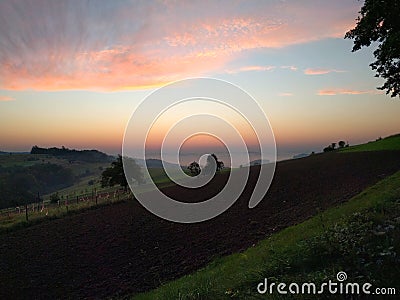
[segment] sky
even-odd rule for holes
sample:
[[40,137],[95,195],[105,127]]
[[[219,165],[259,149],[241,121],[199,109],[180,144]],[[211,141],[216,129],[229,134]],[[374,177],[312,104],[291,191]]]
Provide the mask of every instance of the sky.
[[[392,99],[376,88],[383,83],[368,66],[374,61],[373,52],[375,46],[352,53],[352,41],[343,38],[346,31],[354,27],[356,18],[363,2],[350,0],[324,1],[320,0],[200,1],[87,1],[3,0],[0,4],[0,151],[29,151],[34,144],[43,147],[62,146],[80,149],[97,149],[112,154],[120,153],[125,128],[134,110],[144,98],[156,89],[173,81],[195,77],[210,77],[225,80],[239,86],[254,97],[267,116],[274,132],[278,150],[278,157],[290,157],[297,153],[319,151],[332,142],[344,140],[353,145],[400,132],[400,101]],[[214,145],[219,143],[205,138],[202,144]],[[193,145],[199,145],[198,139],[193,139]]]

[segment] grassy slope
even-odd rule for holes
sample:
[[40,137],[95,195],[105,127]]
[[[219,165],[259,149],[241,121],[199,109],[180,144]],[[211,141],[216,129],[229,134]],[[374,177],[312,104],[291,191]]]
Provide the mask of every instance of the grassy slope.
[[[400,285],[399,253],[400,249],[400,171],[390,177],[383,180],[341,205],[327,210],[300,224],[282,230],[242,253],[238,253],[218,259],[195,273],[165,284],[155,290],[134,296],[134,299],[253,299],[263,298],[256,291],[257,284],[265,278],[273,282],[325,282],[330,279],[335,281],[338,271],[346,271],[349,277],[349,282],[370,282],[376,287],[396,287],[398,292]],[[341,151],[400,150],[400,134],[377,141],[347,148]],[[271,298],[280,299],[276,292]]]
[[67,159],[56,157],[50,155],[34,154],[13,154],[11,155],[7,154],[0,156],[0,165],[5,167],[18,166],[28,167],[37,164],[50,163],[60,165],[71,169],[74,175],[79,175],[84,174],[87,170],[91,172],[98,171],[99,166],[108,166],[110,163],[92,163],[76,162],[70,163]]
[[[4,167],[20,166],[27,167],[37,164],[45,164],[50,163],[60,165],[71,170],[75,176],[79,176],[80,177],[75,184],[69,187],[59,190],[59,195],[66,196],[77,195],[91,192],[94,187],[100,188],[99,184],[96,186],[89,186],[88,184],[89,180],[98,180],[102,171],[100,170],[109,167],[110,163],[94,163],[76,162],[70,163],[67,159],[55,157],[50,155],[34,154],[36,155],[28,154],[5,154],[0,156],[0,165]],[[41,195],[45,200],[49,199],[50,194],[48,195]]]
[[277,282],[325,282],[330,279],[335,281],[337,272],[346,271],[349,277],[349,282],[370,282],[376,287],[400,287],[400,275],[399,264],[398,252],[400,243],[399,221],[400,207],[400,172],[399,172],[369,188],[346,203],[328,210],[300,224],[285,229],[244,252],[221,258],[195,273],[166,284],[155,290],[144,294],[136,295],[135,299],[226,299],[235,298],[240,299],[257,298],[256,286],[265,277]]
[[[44,212],[34,211],[36,212],[29,211],[29,222],[26,222],[24,213],[16,214],[16,208],[9,208],[14,214],[10,218],[4,209],[0,216],[0,234],[3,232],[8,232],[33,225],[41,222],[64,217],[69,213],[76,213],[103,205],[107,205],[121,201],[125,201],[131,198],[131,194],[121,194],[116,198],[112,196],[114,191],[119,187],[109,188],[102,188],[100,184],[100,175],[99,167],[107,168],[110,163],[82,163],[76,168],[72,170],[78,174],[81,174],[80,171],[84,172],[88,169],[93,172],[97,171],[99,174],[86,176],[82,178],[75,184],[69,187],[62,189],[57,192],[61,200],[61,207],[56,204],[49,205],[50,194],[42,196],[46,203],[47,210]],[[175,184],[166,174],[162,168],[150,168],[149,171],[156,185],[161,188],[173,185]],[[93,201],[75,203],[76,195],[79,199],[83,196],[93,195],[95,191],[100,193],[105,191],[110,192],[111,197],[108,199],[99,199],[98,204]],[[10,160],[4,160],[11,165],[25,165],[27,162],[26,158],[29,158],[29,154],[18,157],[14,157]],[[137,186],[136,192],[143,193],[153,189],[150,185]],[[65,164],[70,164],[62,159],[56,159],[50,158],[54,163]],[[69,203],[68,208],[64,205],[67,198],[69,199]],[[88,185],[89,180],[96,182],[92,185]],[[47,161],[46,155],[42,155],[43,159]],[[32,163],[42,163],[42,158],[39,162]]]
[[400,150],[400,134],[397,134],[383,139],[371,142],[365,144],[357,145],[342,149],[339,151],[348,152],[371,151],[388,150]]

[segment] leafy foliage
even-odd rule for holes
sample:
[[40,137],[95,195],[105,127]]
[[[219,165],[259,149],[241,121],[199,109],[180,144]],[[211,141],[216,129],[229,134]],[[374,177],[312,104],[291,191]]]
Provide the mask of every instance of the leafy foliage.
[[60,195],[59,197],[58,192],[55,193],[50,196],[50,202],[53,203],[57,203],[60,199]]
[[[123,165],[123,160],[121,155],[118,155],[117,160],[111,163],[111,167],[110,167],[103,171],[101,181],[101,186],[104,187],[110,186],[119,185],[127,189],[128,183],[124,172]],[[133,175],[132,182],[143,183],[143,175],[141,172],[140,166],[136,163],[134,159],[124,158],[125,163],[130,165],[131,170],[133,171]]]
[[391,97],[400,96],[400,24],[399,20],[400,12],[400,2],[397,0],[366,0],[360,12],[361,16],[357,17],[357,24],[355,28],[346,33],[345,38],[354,39],[353,52],[358,50],[365,46],[370,46],[372,42],[378,42],[379,46],[374,52],[376,61],[370,64],[371,68],[376,71],[376,77],[381,77],[386,80],[384,84],[377,89],[386,90],[386,94],[391,94]]
[[224,168],[224,164],[223,162],[218,160],[217,156],[215,154],[211,154],[211,157],[215,160],[216,164],[216,168],[218,168],[215,170],[219,171],[223,169]]
[[193,161],[188,167],[188,168],[190,171],[192,175],[196,176],[200,174],[201,170],[201,169],[199,165],[196,161]]
[[214,167],[217,172],[222,170],[224,168],[224,164],[223,162],[218,160],[217,156],[214,154],[212,154],[207,157],[207,162],[205,168],[206,175],[207,174],[213,173]]
[[0,208],[22,205],[26,202],[24,201],[33,202],[37,199],[37,193],[43,194],[50,193],[62,188],[72,185],[76,179],[73,175],[71,170],[59,165],[47,163],[49,164],[38,164],[28,167],[16,166],[0,168],[0,196],[1,194]]
[[346,142],[342,140],[338,142],[339,149],[340,148],[344,148],[346,144]]
[[342,140],[338,142],[338,148],[336,146],[337,144],[334,142],[330,144],[332,145],[329,145],[323,149],[323,152],[329,152],[333,151],[337,149],[342,149],[342,148],[349,147],[349,144]]

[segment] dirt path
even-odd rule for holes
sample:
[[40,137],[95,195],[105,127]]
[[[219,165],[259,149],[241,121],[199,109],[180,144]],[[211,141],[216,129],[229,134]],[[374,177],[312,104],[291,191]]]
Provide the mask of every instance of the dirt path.
[[[122,203],[85,212],[10,233],[0,235],[0,298],[41,298],[45,299],[64,298],[97,298],[143,291],[154,288],[162,283],[192,272],[206,264],[216,257],[243,250],[281,228],[298,223],[314,215],[316,211],[347,200],[369,186],[400,169],[400,152],[372,152],[368,153],[331,153],[278,163],[273,183],[265,199],[254,209],[247,209],[248,200],[257,177],[257,168],[252,168],[250,180],[239,200],[227,211],[213,220],[197,224],[177,224],[162,220],[149,213],[136,202]],[[182,199],[200,201],[205,197],[216,193],[226,180],[228,174],[221,174],[204,189],[195,191],[177,187],[165,188],[167,194]]]

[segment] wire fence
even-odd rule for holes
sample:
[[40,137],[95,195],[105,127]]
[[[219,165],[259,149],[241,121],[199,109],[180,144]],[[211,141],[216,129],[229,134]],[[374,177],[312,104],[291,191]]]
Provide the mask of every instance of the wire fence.
[[21,206],[11,207],[0,210],[0,225],[7,223],[11,223],[16,219],[24,215],[27,222],[32,217],[36,218],[41,217],[55,215],[61,212],[67,212],[70,210],[76,210],[82,208],[94,206],[109,203],[117,202],[132,197],[132,193],[129,189],[126,191],[120,188],[110,188],[108,189],[103,189],[98,191],[94,189],[90,192],[77,195],[68,195],[62,196],[55,200],[48,196],[42,199],[39,197],[34,201]]

